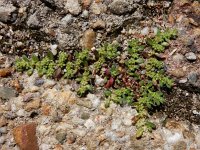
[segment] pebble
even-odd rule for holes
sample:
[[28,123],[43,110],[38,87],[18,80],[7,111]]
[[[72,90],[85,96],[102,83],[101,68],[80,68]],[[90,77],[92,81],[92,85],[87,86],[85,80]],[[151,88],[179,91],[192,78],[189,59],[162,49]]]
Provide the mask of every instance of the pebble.
[[88,113],[83,112],[81,115],[81,119],[86,120],[90,118],[90,114]]
[[32,28],[39,28],[40,24],[40,22],[37,16],[37,13],[32,14],[30,17],[29,17],[27,21],[27,25]]
[[76,136],[72,134],[71,134],[67,136],[67,143],[69,144],[73,144],[76,140]]
[[18,116],[13,112],[8,112],[3,116],[7,119],[8,119],[12,120],[16,118]]
[[181,54],[178,53],[173,56],[173,61],[177,63],[181,63],[184,59],[184,56]]
[[92,103],[93,107],[96,108],[100,105],[100,99],[94,94],[89,93],[87,96],[87,100],[88,98]]
[[95,77],[95,85],[99,86],[103,86],[105,84],[105,80],[99,76],[97,74]]
[[53,88],[51,87],[55,86],[56,82],[54,80],[46,79],[44,85],[43,84],[44,88]]
[[54,110],[51,115],[52,117],[52,121],[55,122],[59,122],[63,119],[62,118],[57,111],[58,110]]
[[17,8],[12,5],[8,3],[3,4],[5,5],[0,5],[0,21],[6,23],[10,21],[14,22],[12,21],[15,21],[13,19],[15,18],[10,17],[13,15],[11,15],[16,9]]
[[126,126],[131,126],[132,124],[132,120],[128,118],[124,118],[123,120],[123,124]]
[[81,11],[82,9],[80,5],[78,0],[68,0],[65,5],[65,9],[67,13],[68,11],[73,15],[78,15]]
[[23,102],[27,102],[31,101],[34,97],[34,94],[32,93],[28,93],[24,95],[23,98]]
[[89,100],[85,101],[87,100],[82,101],[84,100],[78,100],[76,103],[77,105],[85,107],[89,109],[93,108],[93,105],[91,101]]
[[197,58],[197,56],[192,52],[188,52],[190,53],[186,53],[185,56],[187,59],[187,60],[191,61],[195,61]]
[[107,6],[105,4],[93,2],[91,5],[90,10],[92,14],[99,15],[102,13],[106,12],[107,10]]
[[193,72],[192,72],[190,73],[189,73],[187,78],[188,78],[189,83],[194,84],[195,84],[198,79],[198,77],[197,73]]
[[125,14],[131,10],[131,6],[133,9],[133,5],[132,7],[128,1],[120,0],[113,0],[113,1],[109,6],[111,12],[115,14],[120,15]]
[[86,120],[86,122],[84,124],[84,126],[88,129],[94,129],[96,125],[95,124],[91,119],[90,119]]
[[39,87],[43,85],[45,81],[44,80],[43,78],[36,78],[34,81],[34,85]]
[[52,146],[49,144],[42,143],[40,146],[40,149],[43,150],[48,150],[52,149]]
[[29,112],[29,111],[33,111],[32,110],[40,108],[41,104],[41,100],[39,99],[34,100],[32,101],[27,103],[24,109]]
[[20,148],[20,149],[24,150],[26,149],[35,150],[39,150],[39,147],[37,142],[36,131],[36,124],[34,123],[30,123],[28,124],[24,124],[17,127],[13,129],[13,134],[15,141]]
[[16,115],[20,117],[24,117],[26,113],[24,109],[21,109],[17,111],[16,114]]
[[58,45],[56,44],[51,44],[50,47],[50,49],[52,53],[54,56],[57,55],[57,51],[58,53],[57,49]]
[[0,136],[0,144],[4,144],[6,141],[6,137],[4,136]]
[[0,127],[2,127],[6,125],[7,125],[7,119],[6,121],[5,117],[2,116],[0,119]]
[[66,26],[69,25],[72,21],[72,16],[73,15],[69,14],[67,15],[63,18],[61,20],[60,24],[64,26],[64,27],[68,27]]
[[115,130],[119,129],[122,123],[121,119],[116,119],[112,121],[111,129],[114,130]]
[[6,77],[10,75],[11,75],[12,69],[13,68],[2,68],[4,69],[0,69],[0,77]]
[[186,78],[184,78],[178,81],[180,82],[178,83],[182,84],[187,82],[189,80]]
[[56,133],[56,139],[62,144],[63,144],[66,138],[67,135],[68,134],[62,131],[58,133]]
[[106,27],[106,23],[102,20],[99,19],[97,20],[92,24],[92,28],[95,29],[104,29]]
[[77,135],[81,137],[84,137],[85,136],[87,132],[85,130],[81,129],[73,129],[72,132]]
[[149,27],[146,27],[142,29],[141,32],[142,35],[148,35],[149,33]]
[[44,135],[48,135],[52,129],[51,130],[51,126],[41,125],[39,125],[37,129],[37,132],[38,130],[39,134]]
[[88,10],[84,10],[82,13],[82,17],[84,18],[88,18],[89,17],[89,13]]
[[178,142],[173,146],[173,150],[186,150],[187,148],[187,143],[184,142],[184,141],[180,141]]
[[0,130],[1,135],[2,134],[6,134],[8,131],[7,132],[7,127],[1,127]]
[[16,97],[16,91],[14,89],[7,87],[0,87],[0,98],[5,99],[7,100],[11,98]]
[[85,31],[83,35],[82,42],[82,47],[87,49],[91,49],[94,45],[94,44],[96,37],[96,33],[91,29],[89,29]]

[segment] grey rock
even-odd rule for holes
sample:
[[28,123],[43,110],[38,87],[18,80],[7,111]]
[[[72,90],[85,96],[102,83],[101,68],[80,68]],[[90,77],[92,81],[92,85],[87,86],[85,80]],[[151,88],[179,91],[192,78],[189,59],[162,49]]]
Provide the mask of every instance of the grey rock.
[[89,119],[85,122],[84,126],[88,129],[94,129],[96,125],[95,124],[91,119]]
[[186,78],[184,78],[178,81],[180,82],[178,83],[183,84],[185,83],[189,80]]
[[131,2],[130,0],[126,1],[128,0],[114,0],[109,6],[111,12],[118,15],[122,15],[127,13],[135,9],[135,8]]
[[16,115],[20,117],[24,117],[26,114],[25,110],[23,109],[21,109],[17,111],[16,114]]
[[149,33],[149,27],[146,27],[142,29],[141,32],[142,35],[148,35]]
[[0,144],[4,144],[6,141],[6,137],[4,136],[0,136]]
[[69,11],[72,15],[76,15],[80,14],[80,13],[82,9],[80,5],[78,0],[68,0],[65,5],[65,9],[67,13]]
[[67,133],[60,131],[62,132],[58,132],[56,135],[56,139],[62,144],[63,144],[66,138],[67,134]]
[[8,119],[12,120],[16,118],[18,116],[13,112],[6,112],[8,113],[4,114],[4,116],[7,120]]
[[85,107],[91,109],[93,106],[91,101],[89,100],[90,101],[86,100],[88,101],[78,100],[76,103],[77,105]]
[[102,20],[99,19],[97,20],[92,24],[92,28],[95,29],[104,29],[106,27],[106,23]]
[[32,14],[28,19],[27,24],[30,28],[39,28],[40,26],[40,22],[37,16],[37,13]]
[[40,86],[44,84],[44,79],[40,78],[36,78],[34,82],[34,85],[39,87]]
[[185,56],[187,59],[187,60],[191,61],[195,61],[197,58],[197,56],[192,52],[188,52],[190,53],[186,53]]
[[197,73],[193,72],[192,72],[188,74],[188,79],[189,83],[194,84],[195,84],[198,79],[198,77]]
[[121,119],[117,119],[112,121],[112,125],[111,126],[112,130],[116,130],[120,128],[118,127],[120,127],[122,123]]
[[23,98],[23,102],[27,102],[31,101],[34,97],[34,94],[32,93],[28,93],[24,95]]
[[68,27],[66,26],[72,22],[72,16],[73,15],[70,14],[66,15],[63,19],[62,17],[60,24],[64,27]]
[[96,15],[98,15],[102,13],[105,13],[107,10],[107,6],[105,4],[93,2],[90,7],[90,12]]
[[187,149],[187,143],[184,142],[184,141],[181,141],[177,142],[175,145],[174,143],[173,150],[183,150]]
[[81,119],[85,120],[89,119],[90,115],[89,113],[83,112],[81,115]]
[[12,6],[14,5],[8,4],[6,5],[1,5],[0,8],[0,21],[5,23],[12,22],[16,19],[14,17],[13,19],[13,15],[12,12],[13,14],[16,10],[16,7]]
[[14,89],[7,87],[0,87],[0,98],[8,100],[9,99],[13,97],[16,97],[16,91]]
[[8,131],[7,132],[7,127],[1,127],[0,130],[1,135],[2,134],[6,134]]
[[85,136],[87,132],[83,129],[75,129],[71,131],[73,132],[73,133],[81,137]]
[[89,11],[85,10],[82,12],[82,17],[84,18],[88,18],[89,16]]
[[181,63],[184,59],[184,56],[181,54],[178,53],[173,56],[173,61],[177,63]]
[[58,113],[59,112],[55,111],[52,113],[52,120],[55,122],[59,122],[63,119],[62,118]]
[[105,80],[99,76],[97,74],[95,77],[95,85],[99,86],[103,86],[105,84]]

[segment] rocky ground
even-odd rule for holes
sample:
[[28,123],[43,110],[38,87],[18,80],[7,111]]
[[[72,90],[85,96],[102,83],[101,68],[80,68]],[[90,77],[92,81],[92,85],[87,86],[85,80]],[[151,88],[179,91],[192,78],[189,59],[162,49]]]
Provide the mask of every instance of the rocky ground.
[[[133,1],[113,0],[84,0],[80,1],[76,0],[20,0],[16,1],[8,0],[0,0],[0,149],[5,150],[15,150],[19,149],[26,150],[48,150],[52,149],[57,150],[79,149],[84,150],[103,149],[115,150],[119,149],[126,150],[132,149],[137,150],[200,150],[200,130],[199,126],[200,122],[200,97],[199,93],[200,87],[199,73],[200,47],[200,19],[198,14],[200,14],[200,5],[198,1],[180,0],[174,0],[173,5],[168,1],[163,1],[156,3],[152,1],[135,0]],[[85,48],[90,48],[98,46],[104,41],[117,41],[126,47],[127,40],[136,37],[141,37],[145,35],[152,34],[159,28],[164,28],[169,27],[177,28],[179,32],[178,39],[170,43],[170,47],[163,56],[165,59],[167,71],[176,81],[176,86],[171,93],[166,93],[167,98],[166,103],[160,110],[151,116],[151,120],[156,123],[157,129],[151,133],[147,134],[140,140],[135,139],[135,135],[136,127],[132,125],[132,118],[137,114],[136,110],[128,106],[121,107],[113,103],[109,108],[104,108],[104,101],[101,96],[101,92],[93,94],[88,94],[86,98],[78,98],[73,90],[73,85],[67,80],[62,79],[58,81],[38,77],[36,72],[30,77],[25,74],[14,72],[12,64],[16,56],[14,54],[44,53],[48,48],[55,54],[60,50],[71,50]]]

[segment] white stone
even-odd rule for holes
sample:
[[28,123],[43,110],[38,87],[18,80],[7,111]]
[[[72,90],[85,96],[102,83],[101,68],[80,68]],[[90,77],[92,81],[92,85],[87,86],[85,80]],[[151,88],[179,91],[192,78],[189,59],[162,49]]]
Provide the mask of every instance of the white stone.
[[99,98],[95,95],[90,93],[87,95],[87,99],[89,99],[92,103],[94,108],[97,108],[100,104],[100,98]]
[[171,132],[170,130],[163,128],[163,132],[164,134],[163,135],[165,138],[167,142],[167,143],[172,144],[173,144],[181,140],[182,138],[182,134],[177,132]]
[[39,125],[37,129],[40,134],[43,135],[48,135],[51,130],[51,126],[43,125]]
[[90,119],[89,119],[85,122],[84,126],[88,129],[94,129],[95,127],[95,123]]
[[76,129],[72,130],[73,133],[81,137],[85,136],[86,135],[86,131],[82,129]]
[[102,86],[105,84],[105,80],[99,76],[97,74],[95,77],[95,85]]
[[40,145],[40,149],[43,150],[48,150],[52,149],[52,146],[48,144],[43,143],[43,144]]
[[116,119],[112,121],[112,125],[111,126],[112,130],[116,130],[119,129],[122,123],[121,119]]
[[66,4],[65,5],[65,10],[68,11],[73,15],[78,15],[81,11],[81,7],[78,0],[67,0]]
[[124,118],[123,120],[123,124],[127,126],[131,126],[132,124],[132,120],[128,118]]
[[4,144],[6,140],[7,139],[3,136],[0,136],[0,144]]
[[26,112],[25,111],[24,109],[21,109],[16,112],[17,116],[22,117],[24,117]]
[[61,25],[63,25],[65,27],[72,22],[72,16],[73,15],[69,14],[67,15],[63,18],[61,20]]
[[148,35],[149,33],[149,27],[146,27],[142,29],[141,32],[142,35]]
[[58,45],[54,44],[52,45],[51,43],[50,47],[52,54],[55,55],[57,54],[57,49]]

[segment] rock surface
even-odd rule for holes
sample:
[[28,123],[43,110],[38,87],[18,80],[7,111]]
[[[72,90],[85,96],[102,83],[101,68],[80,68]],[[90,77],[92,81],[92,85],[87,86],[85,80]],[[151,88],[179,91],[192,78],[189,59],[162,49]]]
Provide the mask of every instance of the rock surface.
[[21,125],[15,128],[14,128],[13,132],[14,138],[16,142],[19,146],[21,150],[28,150],[26,149],[35,150],[39,150],[39,147],[37,142],[36,131],[36,124],[32,123],[31,124],[27,124]]
[[[166,150],[181,149],[200,150],[200,131],[199,127],[200,121],[200,105],[199,101],[200,97],[199,92],[200,88],[199,69],[199,37],[200,33],[198,27],[199,1],[178,0],[174,0],[172,9],[170,7],[168,23],[162,14],[167,11],[171,3],[167,0],[163,1],[119,0],[94,0],[70,1],[62,0],[6,1],[0,0],[0,70],[11,67],[14,61],[13,54],[23,54],[36,53],[40,55],[47,50],[51,50],[55,54],[62,50],[69,52],[81,49],[83,46],[92,50],[96,50],[103,42],[117,42],[121,44],[123,48],[127,48],[127,42],[131,39],[154,35],[158,30],[164,26],[170,28],[174,27],[178,29],[179,33],[178,39],[170,42],[170,46],[166,51],[164,59],[168,73],[177,81],[175,87],[170,93],[166,93],[166,102],[161,111],[150,116],[150,120],[156,124],[157,129],[151,133],[146,133],[142,139],[135,139],[136,128],[133,124],[132,119],[137,115],[137,111],[133,108],[129,106],[119,107],[121,106],[111,103],[109,108],[105,108],[104,98],[102,96],[101,89],[96,93],[90,93],[84,98],[77,97],[75,93],[70,90],[75,88],[66,80],[62,79],[56,81],[39,76],[35,73],[30,77],[23,73],[12,72],[5,75],[0,76],[0,147],[2,150],[29,149],[37,149],[46,150],[53,149],[57,150],[74,149],[118,149],[127,150],[131,149],[140,150]],[[95,84],[100,85],[105,84],[106,80],[101,78],[101,76],[95,76]],[[9,53],[13,55],[5,55],[2,53]],[[128,57],[125,53],[123,57]],[[187,57],[188,53],[192,54]],[[37,126],[33,122],[37,122]]]

